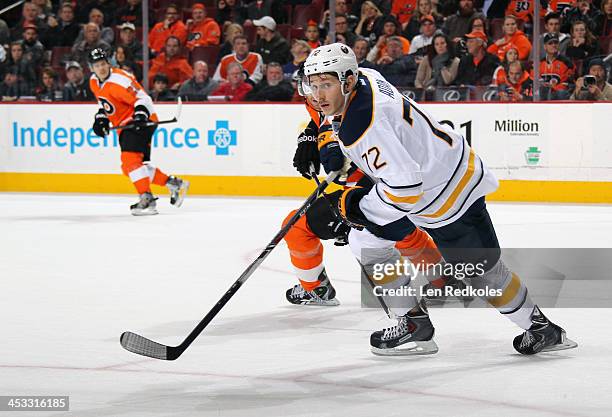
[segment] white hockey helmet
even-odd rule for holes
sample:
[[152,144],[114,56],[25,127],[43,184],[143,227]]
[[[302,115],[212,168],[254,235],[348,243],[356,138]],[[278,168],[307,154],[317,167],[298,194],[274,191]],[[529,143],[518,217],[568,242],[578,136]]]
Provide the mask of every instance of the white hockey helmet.
[[[335,73],[337,76],[342,86],[342,92],[346,95],[351,92],[345,92],[344,86],[349,76],[358,76],[358,66],[356,56],[351,48],[341,43],[335,43],[333,44],[320,46],[311,52],[304,64],[304,79],[302,85],[308,87],[309,85],[309,76],[324,73]],[[309,88],[305,88],[306,92]]]

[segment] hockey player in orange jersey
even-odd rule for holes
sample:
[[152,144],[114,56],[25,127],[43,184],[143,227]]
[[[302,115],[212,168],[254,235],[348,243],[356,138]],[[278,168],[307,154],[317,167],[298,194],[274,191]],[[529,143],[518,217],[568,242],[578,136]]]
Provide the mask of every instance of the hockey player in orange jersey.
[[158,121],[151,98],[132,75],[118,68],[112,68],[105,52],[98,48],[91,51],[89,55],[89,62],[92,72],[90,87],[98,101],[100,108],[96,114],[93,129],[97,136],[104,137],[109,133],[110,125],[127,127],[118,131],[123,173],[130,178],[140,196],[140,201],[130,206],[132,215],[157,215],[156,200],[151,191],[151,183],[167,187],[170,193],[170,203],[177,207],[181,205],[189,186],[189,182],[174,176],[168,176],[159,169],[150,164],[151,142],[156,126],[149,123]]
[[[338,201],[343,191],[339,190],[316,200],[308,210],[289,231],[284,238],[289,250],[291,262],[300,282],[286,291],[286,299],[293,304],[306,304],[330,306],[339,305],[339,301],[335,298],[336,292],[329,279],[323,263],[323,247],[321,240],[333,240],[336,246],[346,246],[350,227],[344,223],[332,208],[338,206]],[[306,128],[298,137],[298,145],[293,162],[294,167],[306,178],[310,180],[312,167],[318,173],[321,162],[327,172],[344,170],[343,180],[339,183],[345,187],[359,186],[371,189],[373,182],[354,166],[345,166],[345,159],[332,135],[331,124],[326,121],[312,96],[306,96],[305,101],[311,120]],[[426,232],[416,228],[413,232],[397,243],[396,247],[404,257],[408,258],[412,263],[427,266],[436,265],[442,257],[432,239]],[[439,288],[449,285],[459,285],[456,280],[427,274],[432,286]],[[296,213],[294,209],[284,220],[283,225]]]

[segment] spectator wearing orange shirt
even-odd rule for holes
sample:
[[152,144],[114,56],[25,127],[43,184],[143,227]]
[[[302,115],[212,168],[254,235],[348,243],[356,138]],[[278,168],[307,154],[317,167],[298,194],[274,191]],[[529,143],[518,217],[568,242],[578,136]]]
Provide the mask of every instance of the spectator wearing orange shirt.
[[213,77],[214,80],[219,81],[228,79],[229,66],[233,63],[236,62],[240,63],[247,76],[246,81],[254,85],[260,82],[263,78],[263,60],[260,54],[249,51],[249,46],[247,38],[242,35],[237,35],[233,41],[233,53],[222,58]]
[[193,74],[193,71],[187,60],[179,54],[181,46],[180,40],[177,37],[171,36],[166,41],[164,51],[155,58],[152,62],[151,68],[149,72],[149,83],[152,84],[153,79],[157,73],[163,73],[167,76],[171,90],[177,90],[183,82],[191,78]]
[[224,97],[225,100],[233,102],[243,101],[248,93],[253,89],[253,86],[245,81],[244,70],[241,64],[237,62],[231,62],[228,67],[228,73],[227,77],[228,81],[223,83],[214,91],[210,94],[209,99],[215,97]]
[[545,58],[540,61],[540,75],[541,79],[540,96],[542,100],[563,100],[568,99],[570,95],[569,89],[569,83],[574,74],[574,70],[573,63],[566,57],[559,54],[559,36],[555,33],[547,33],[544,37],[544,46],[546,54]]
[[167,6],[166,11],[165,20],[154,25],[149,34],[149,47],[153,52],[158,53],[163,49],[167,39],[171,36],[176,37],[183,46],[186,43],[188,34],[187,28],[183,22],[178,19],[179,13],[176,5],[171,4]]
[[394,0],[392,5],[391,14],[395,16],[404,29],[406,25],[407,25],[416,9],[418,1],[416,0]]
[[518,30],[517,18],[513,16],[506,16],[504,20],[503,30],[505,35],[487,48],[487,52],[497,55],[500,60],[502,60],[507,50],[513,45],[518,49],[519,55],[519,59],[523,60],[527,59],[531,50],[531,44],[529,40],[522,31]]
[[216,21],[210,17],[206,17],[206,10],[204,5],[200,3],[197,3],[192,6],[192,19],[187,20],[187,26],[189,31],[188,36],[188,40],[186,45],[188,49],[192,50],[196,47],[214,45],[219,45],[221,32],[220,28]]

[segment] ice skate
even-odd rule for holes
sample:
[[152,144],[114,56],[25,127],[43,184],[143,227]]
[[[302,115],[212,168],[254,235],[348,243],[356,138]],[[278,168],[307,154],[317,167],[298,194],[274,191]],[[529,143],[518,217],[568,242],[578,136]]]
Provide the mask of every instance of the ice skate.
[[286,298],[291,304],[303,305],[337,306],[341,303],[335,298],[336,292],[334,288],[331,284],[324,269],[319,276],[320,285],[311,291],[308,291],[303,288],[301,284],[297,284],[286,291]]
[[569,349],[578,347],[577,343],[567,338],[565,330],[548,320],[543,314],[537,306],[535,306],[532,315],[532,326],[521,335],[515,337],[513,344],[514,348],[521,354],[529,355],[541,352],[548,352]]
[[433,339],[435,331],[427,313],[423,311],[415,313],[410,312],[405,315],[398,318],[398,324],[394,326],[372,333],[370,340],[371,348],[372,353],[383,356],[401,356],[435,354],[438,350],[438,346]]
[[190,183],[186,180],[181,179],[175,176],[170,176],[167,181],[166,185],[170,192],[170,203],[176,207],[180,207],[181,206],[189,188]]
[[146,192],[140,195],[140,200],[136,203],[131,205],[130,207],[132,215],[137,216],[155,215],[159,213],[156,209],[156,202],[157,198],[153,196],[150,192]]

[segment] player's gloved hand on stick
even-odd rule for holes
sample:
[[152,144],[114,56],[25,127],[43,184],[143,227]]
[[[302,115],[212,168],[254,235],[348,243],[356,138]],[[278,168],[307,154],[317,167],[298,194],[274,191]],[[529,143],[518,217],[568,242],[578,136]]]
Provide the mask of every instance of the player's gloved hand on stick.
[[319,150],[321,163],[326,173],[329,173],[333,171],[338,171],[342,169],[344,165],[344,156],[340,148],[339,143],[335,140],[331,140],[319,145]]
[[318,174],[320,170],[320,159],[317,144],[317,130],[316,125],[312,121],[303,132],[298,136],[297,147],[293,160],[293,165],[302,176],[307,179],[311,179],[311,165],[314,166],[315,173]]
[[370,190],[362,187],[353,187],[344,190],[338,202],[338,212],[347,225],[358,230],[366,229],[376,236],[381,236],[382,234],[381,226],[369,221],[361,210],[359,204],[362,198],[368,194]]
[[96,113],[92,129],[97,136],[101,137],[105,137],[109,132],[110,126],[110,122],[108,118],[105,113],[101,110]]
[[149,121],[149,113],[147,109],[143,105],[139,105],[135,107],[133,117],[133,122],[136,130],[140,130],[144,128]]

